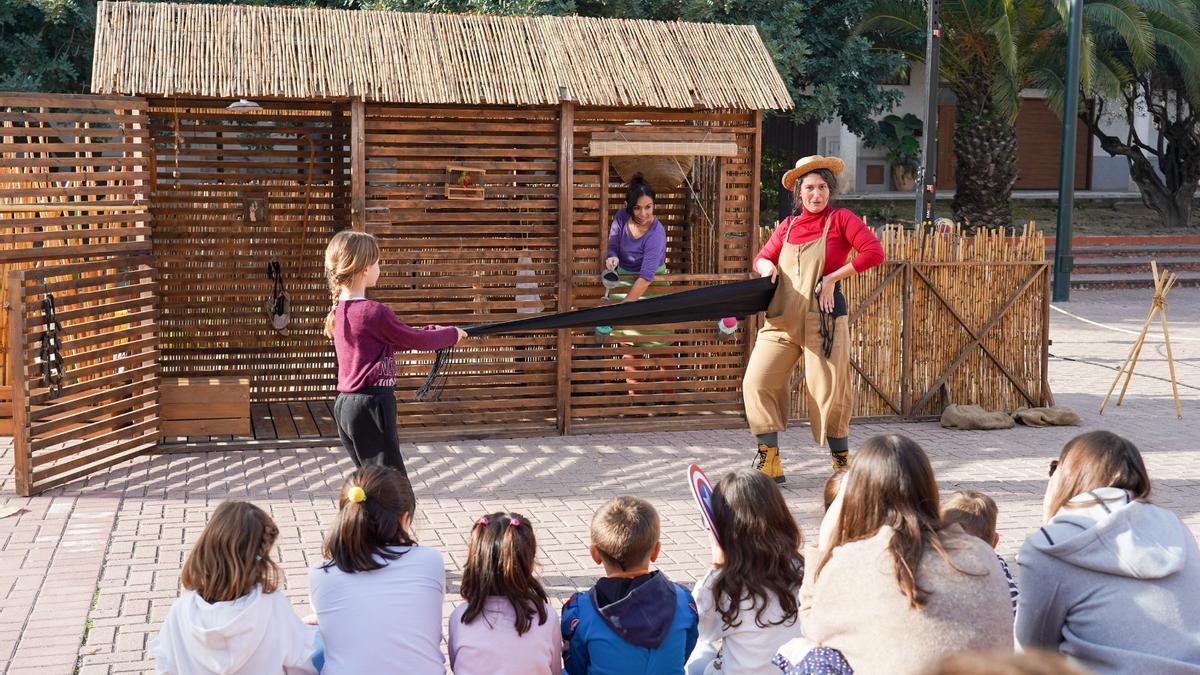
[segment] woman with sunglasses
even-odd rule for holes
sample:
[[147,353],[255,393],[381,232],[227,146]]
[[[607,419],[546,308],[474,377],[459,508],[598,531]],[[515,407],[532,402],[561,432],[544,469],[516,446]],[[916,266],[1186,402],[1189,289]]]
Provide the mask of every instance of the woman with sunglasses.
[[1107,431],[1094,431],[1072,438],[1052,464],[1043,506],[1046,524],[1027,537],[1017,559],[1021,587],[1015,636],[1020,647],[1057,650],[1096,673],[1200,673],[1200,550],[1192,533],[1172,512],[1150,503],[1151,484],[1139,451],[1129,440]]

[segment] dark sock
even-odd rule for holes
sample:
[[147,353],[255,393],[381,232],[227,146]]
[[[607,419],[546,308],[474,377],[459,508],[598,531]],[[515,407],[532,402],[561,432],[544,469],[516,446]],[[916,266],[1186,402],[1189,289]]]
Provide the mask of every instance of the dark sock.
[[831,453],[841,454],[848,451],[849,447],[848,441],[848,437],[843,437],[839,438],[829,436],[827,440]]
[[778,432],[767,432],[769,433],[756,434],[757,443],[761,445],[766,445],[770,447],[778,447]]

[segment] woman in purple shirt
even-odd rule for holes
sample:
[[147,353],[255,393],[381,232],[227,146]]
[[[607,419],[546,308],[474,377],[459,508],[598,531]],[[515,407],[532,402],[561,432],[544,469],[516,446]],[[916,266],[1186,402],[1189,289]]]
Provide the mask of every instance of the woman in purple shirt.
[[621,301],[633,301],[641,298],[658,273],[665,273],[666,241],[665,229],[661,222],[653,215],[655,192],[640,174],[635,174],[628,187],[624,208],[617,212],[611,224],[607,246],[606,270],[614,270],[620,275],[639,275]]

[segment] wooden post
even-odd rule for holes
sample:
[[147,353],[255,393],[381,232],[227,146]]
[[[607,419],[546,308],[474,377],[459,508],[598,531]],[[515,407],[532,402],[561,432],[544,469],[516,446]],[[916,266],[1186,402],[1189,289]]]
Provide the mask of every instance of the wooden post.
[[1048,377],[1048,367],[1050,336],[1050,311],[1052,286],[1050,282],[1050,265],[1046,264],[1043,269],[1044,288],[1042,293],[1043,297],[1043,302],[1041,340],[1041,405],[1046,407],[1055,405],[1053,394],[1050,388]]
[[[750,263],[761,247],[759,212],[760,201],[759,186],[761,179],[762,125],[763,112],[756,110],[753,114],[755,122],[753,148],[751,185],[751,212],[749,216],[749,248],[747,255]],[[743,368],[747,366],[755,344],[759,322],[758,315],[747,317],[744,327],[746,332]],[[717,203],[718,222],[723,222],[725,203]],[[722,161],[717,174],[723,186],[726,178]],[[718,246],[719,252],[723,247],[724,241],[719,241]],[[720,270],[724,253],[720,253],[722,259],[717,262]],[[752,277],[755,273],[752,269],[748,271]]]
[[903,301],[902,312],[900,397],[903,417],[910,418],[914,416],[915,412],[912,407],[913,381],[912,348],[912,329],[913,317],[912,304],[913,282],[913,263],[905,260],[902,264],[904,269],[902,293]]
[[24,331],[24,285],[22,271],[13,270],[8,273],[8,295],[5,308],[8,314],[8,378],[11,386],[12,410],[14,472],[16,493],[20,496],[29,496],[32,482],[29,430],[27,411],[27,381],[25,369],[26,345]]
[[351,227],[356,231],[366,231],[366,187],[365,146],[365,103],[361,97],[351,100],[351,132],[350,136],[351,154]]
[[609,175],[610,167],[608,155],[602,155],[599,179],[599,230],[600,238],[598,246],[599,258],[598,273],[603,273],[605,269],[605,262],[607,255],[607,241],[610,225],[608,215],[610,207],[609,202]]
[[[574,266],[573,241],[573,183],[574,103],[563,87],[560,91],[559,168],[559,194],[558,311],[567,311],[572,307],[573,295],[572,290]],[[559,329],[557,337],[557,386],[556,390],[557,408],[557,425],[560,435],[571,434],[571,392],[570,381],[572,361],[571,329]]]

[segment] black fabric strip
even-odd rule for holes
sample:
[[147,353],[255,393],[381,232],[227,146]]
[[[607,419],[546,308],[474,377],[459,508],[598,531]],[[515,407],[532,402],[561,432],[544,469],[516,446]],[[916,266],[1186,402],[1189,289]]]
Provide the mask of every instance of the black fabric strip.
[[775,284],[769,277],[760,277],[749,280],[699,288],[636,301],[558,313],[540,315],[509,321],[463,327],[469,335],[476,336],[567,328],[599,326],[631,326],[713,320],[729,317],[741,318],[766,310],[774,294]]

